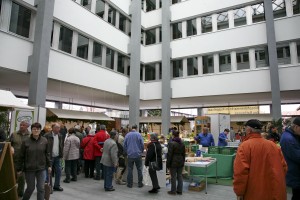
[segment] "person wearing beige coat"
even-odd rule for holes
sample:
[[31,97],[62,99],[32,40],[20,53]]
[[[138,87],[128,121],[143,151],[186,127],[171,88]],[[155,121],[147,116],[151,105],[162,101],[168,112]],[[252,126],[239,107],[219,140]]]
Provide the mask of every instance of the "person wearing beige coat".
[[[68,132],[68,135],[65,141],[64,146],[63,153],[63,157],[65,161],[65,169],[66,177],[64,181],[66,183],[70,183],[70,181],[77,181],[77,163],[79,158],[80,144],[80,140],[76,135],[75,136],[76,132],[74,128],[70,128]],[[69,177],[72,176],[72,178]]]

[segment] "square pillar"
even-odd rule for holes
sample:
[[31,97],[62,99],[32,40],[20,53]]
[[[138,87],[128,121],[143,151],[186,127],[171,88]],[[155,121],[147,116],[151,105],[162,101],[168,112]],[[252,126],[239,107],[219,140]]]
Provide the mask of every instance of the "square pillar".
[[58,50],[59,43],[60,29],[61,25],[58,22],[54,21],[53,24],[54,22],[53,27],[53,33],[52,44],[52,48],[56,50]]
[[219,54],[218,53],[214,53],[213,55],[214,61],[214,73],[219,73]]
[[236,55],[236,51],[232,51],[230,52],[231,60],[231,71],[237,71],[237,62]]
[[88,61],[92,62],[93,52],[93,45],[94,43],[93,39],[89,39],[88,54]]
[[228,12],[228,16],[229,28],[233,28],[234,26],[234,11],[233,10],[229,10]]
[[77,52],[78,40],[78,33],[79,32],[73,31],[72,46],[71,54],[75,56],[77,56]]
[[203,75],[203,57],[202,56],[198,56],[198,60],[197,58],[198,62],[198,75]]
[[201,17],[197,17],[199,18],[196,18],[196,23],[197,31],[197,35],[201,35],[202,34],[202,30]]
[[250,48],[249,51],[249,61],[250,69],[255,69],[256,67],[255,52],[255,48]]

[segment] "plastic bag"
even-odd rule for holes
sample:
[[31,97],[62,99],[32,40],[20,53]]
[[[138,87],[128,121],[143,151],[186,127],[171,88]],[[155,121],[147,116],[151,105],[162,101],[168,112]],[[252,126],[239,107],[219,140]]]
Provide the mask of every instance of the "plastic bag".
[[151,181],[149,173],[148,168],[149,167],[145,166],[143,168],[143,184],[148,186],[153,184],[150,183],[152,182]]

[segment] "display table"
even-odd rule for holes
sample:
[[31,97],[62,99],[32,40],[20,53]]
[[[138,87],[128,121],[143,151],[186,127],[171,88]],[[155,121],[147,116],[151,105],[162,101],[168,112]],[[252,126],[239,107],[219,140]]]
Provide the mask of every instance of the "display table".
[[[207,195],[207,185],[208,169],[212,167],[213,165],[215,169],[216,184],[217,182],[217,176],[218,178],[217,169],[217,163],[218,163],[216,158],[213,158],[207,161],[188,162],[185,162],[185,165],[188,169],[188,175],[191,177],[204,176],[205,178],[205,192]],[[191,168],[202,169],[206,170],[205,171],[204,175],[197,174],[191,173]]]
[[[217,165],[217,174],[218,178],[232,178],[233,176],[233,163],[235,158],[235,154],[231,155],[213,154],[205,154],[204,152],[203,157],[210,157],[215,158],[218,160]],[[201,168],[193,167],[191,167],[191,174],[198,175],[202,175],[206,174],[205,169]],[[216,165],[214,165],[208,168],[207,177],[215,177],[216,175]]]

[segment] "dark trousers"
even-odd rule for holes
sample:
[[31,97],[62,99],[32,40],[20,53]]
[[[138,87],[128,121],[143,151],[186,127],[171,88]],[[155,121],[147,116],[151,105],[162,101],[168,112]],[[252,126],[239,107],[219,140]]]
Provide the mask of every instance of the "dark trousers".
[[142,157],[137,157],[139,158],[128,158],[128,162],[127,169],[128,167],[127,181],[127,185],[130,187],[132,187],[133,181],[133,167],[135,163],[137,169],[138,175],[138,186],[142,186],[143,185],[142,180],[143,182],[143,176],[142,172],[143,166],[142,161]]
[[156,189],[160,187],[158,181],[156,170],[154,170],[149,167],[149,173],[151,180],[153,189]]
[[300,200],[300,188],[294,188],[293,187],[292,192],[293,195],[291,200]]
[[113,174],[115,171],[115,167],[112,167],[103,165],[104,175],[104,188],[105,190],[113,188],[112,183],[113,178]]
[[[183,187],[183,180],[182,173],[183,167],[178,167],[180,168],[170,168],[171,182],[171,192],[180,192],[181,194]],[[176,179],[177,181],[177,188],[176,185]]]
[[90,178],[94,177],[94,176],[95,160],[84,160],[85,163],[84,164],[85,177],[90,177]]
[[102,170],[101,179],[102,179],[104,178],[103,173],[103,164],[100,163],[101,161],[102,156],[96,156],[95,162],[96,172],[96,177],[94,178],[100,179],[100,170]]
[[65,160],[65,166],[66,180],[70,181],[68,180],[70,180],[70,177],[71,175],[74,180],[77,180],[77,169],[78,159],[74,159],[76,160]]
[[[38,170],[40,171],[35,171],[25,172],[25,176],[27,187],[23,196],[23,200],[29,200],[35,188],[35,185],[36,185],[37,190],[37,200],[44,200],[44,196],[45,190],[44,192],[45,174],[45,170]],[[36,180],[36,184],[35,183],[35,179]]]

